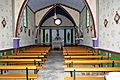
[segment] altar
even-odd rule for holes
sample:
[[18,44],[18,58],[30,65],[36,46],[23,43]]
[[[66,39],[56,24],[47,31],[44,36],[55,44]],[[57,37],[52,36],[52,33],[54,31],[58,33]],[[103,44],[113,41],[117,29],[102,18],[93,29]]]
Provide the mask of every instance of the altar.
[[63,43],[65,42],[58,36],[56,37],[55,38],[52,42],[52,49],[54,49],[56,48],[63,49],[61,48],[65,45]]

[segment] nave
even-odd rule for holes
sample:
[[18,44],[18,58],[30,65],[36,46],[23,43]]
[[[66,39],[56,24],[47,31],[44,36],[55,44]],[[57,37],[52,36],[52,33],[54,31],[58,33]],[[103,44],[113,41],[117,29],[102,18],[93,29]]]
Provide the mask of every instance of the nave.
[[58,80],[94,80],[92,79],[101,80],[119,80],[120,72],[120,14],[120,0],[0,0],[0,80]]
[[[120,60],[114,60],[108,55],[102,55],[98,53],[93,50],[90,50],[83,47],[77,46],[76,48],[75,46],[71,47],[63,47],[63,49],[61,50],[57,49],[54,50],[50,47],[39,47],[34,46],[33,48],[28,48],[25,50],[17,50],[16,52],[11,55],[2,56],[3,59],[0,59],[0,62],[2,62],[2,66],[0,66],[1,72],[0,79],[4,80],[9,79],[7,80],[15,79],[30,80],[28,79],[43,80],[94,80],[92,79],[101,80],[105,80],[110,77],[106,77],[112,72],[112,74],[117,72],[118,74],[116,75],[119,75],[120,68],[119,66]],[[116,77],[117,79],[117,76]]]

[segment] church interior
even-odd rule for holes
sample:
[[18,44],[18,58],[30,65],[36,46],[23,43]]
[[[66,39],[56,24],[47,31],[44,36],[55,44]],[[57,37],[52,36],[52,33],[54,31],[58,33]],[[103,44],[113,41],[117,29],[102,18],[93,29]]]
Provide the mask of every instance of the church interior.
[[119,80],[120,72],[120,4],[120,0],[0,0],[0,74],[0,80]]

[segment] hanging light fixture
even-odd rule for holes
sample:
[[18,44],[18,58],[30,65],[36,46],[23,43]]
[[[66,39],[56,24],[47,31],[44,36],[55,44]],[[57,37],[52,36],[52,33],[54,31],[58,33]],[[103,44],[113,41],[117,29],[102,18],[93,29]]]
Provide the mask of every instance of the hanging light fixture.
[[56,8],[56,4],[54,4],[54,19],[57,19]]
[[61,24],[62,22],[60,18],[59,19],[57,15],[57,11],[56,6],[58,5],[54,4],[54,17],[53,15],[55,25],[57,25],[57,26]]

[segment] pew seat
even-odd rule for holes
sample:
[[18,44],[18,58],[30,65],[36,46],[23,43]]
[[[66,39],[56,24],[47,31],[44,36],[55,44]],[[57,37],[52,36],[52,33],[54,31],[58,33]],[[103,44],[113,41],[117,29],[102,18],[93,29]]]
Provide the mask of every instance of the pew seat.
[[[75,80],[105,80],[104,77],[76,77]],[[74,78],[72,77],[65,77],[64,80],[74,80]]]
[[109,58],[108,56],[102,56],[98,55],[100,56],[64,56],[64,59],[98,59]]
[[[1,74],[0,77],[0,79],[26,79],[26,74]],[[34,79],[38,78],[38,74],[28,74],[28,79]]]

